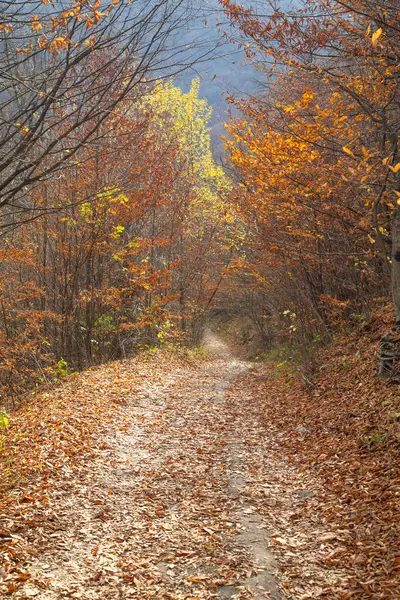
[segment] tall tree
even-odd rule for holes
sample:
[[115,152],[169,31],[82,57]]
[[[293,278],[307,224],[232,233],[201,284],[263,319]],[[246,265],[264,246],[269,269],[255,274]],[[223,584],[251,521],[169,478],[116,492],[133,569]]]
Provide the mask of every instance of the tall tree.
[[73,162],[79,149],[96,145],[95,138],[100,128],[105,132],[105,125],[110,116],[123,101],[143,91],[143,82],[179,72],[208,55],[213,50],[193,47],[187,48],[178,40],[181,29],[186,27],[191,14],[190,4],[183,0],[159,0],[131,2],[127,0],[29,0],[25,2],[4,1],[0,3],[0,108],[2,116],[0,122],[0,207],[9,207],[2,215],[4,225],[21,221],[20,212],[27,207],[27,190]]
[[[283,9],[267,1],[268,10],[262,12],[245,8],[228,0],[223,0],[223,4],[233,23],[238,27],[249,58],[258,70],[268,76],[281,72],[286,86],[303,87],[303,97],[294,96],[292,101],[275,104],[274,110],[286,115],[285,129],[298,140],[295,144],[304,143],[309,162],[313,162],[317,174],[320,164],[328,173],[332,173],[332,159],[337,162],[336,174],[353,189],[351,196],[363,201],[369,213],[369,226],[363,216],[361,224],[365,231],[365,236],[371,235],[382,256],[381,277],[384,283],[387,271],[391,269],[393,296],[397,321],[400,325],[400,257],[398,200],[400,180],[398,141],[400,127],[399,112],[400,40],[398,22],[399,3],[361,0],[349,3],[326,0],[311,1],[305,0],[292,9]],[[320,201],[314,207],[320,212],[330,194],[337,201],[345,192],[333,196],[335,177],[319,190]],[[309,190],[304,187],[303,194],[299,189],[296,202],[298,206],[309,203]],[[283,119],[277,124],[269,119],[269,126],[279,134]],[[268,109],[260,100],[259,111],[266,113]],[[299,164],[295,178],[301,178],[303,170]],[[313,103],[305,102],[310,90]],[[358,210],[356,206],[348,205],[347,211]],[[282,164],[280,174],[285,178],[285,171]],[[274,168],[279,170],[279,161],[275,161]],[[295,128],[301,123],[301,131]],[[328,210],[335,209],[335,203]]]

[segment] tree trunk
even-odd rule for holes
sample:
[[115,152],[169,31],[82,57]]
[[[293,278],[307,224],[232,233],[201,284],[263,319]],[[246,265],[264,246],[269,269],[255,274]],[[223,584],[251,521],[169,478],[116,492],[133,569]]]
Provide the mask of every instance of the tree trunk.
[[[395,312],[396,324],[397,329],[400,330],[400,207],[398,203],[396,206],[396,211],[393,224],[392,235],[392,293]],[[395,188],[395,191],[400,191],[400,176],[398,176]]]

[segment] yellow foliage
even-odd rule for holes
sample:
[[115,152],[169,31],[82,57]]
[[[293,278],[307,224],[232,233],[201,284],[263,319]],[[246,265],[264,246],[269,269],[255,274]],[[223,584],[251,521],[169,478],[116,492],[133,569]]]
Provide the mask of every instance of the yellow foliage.
[[162,82],[158,83],[144,102],[144,108],[151,111],[152,125],[157,134],[158,143],[167,145],[176,144],[178,149],[179,158],[186,172],[193,175],[197,189],[197,199],[204,207],[208,204],[210,209],[220,207],[221,194],[230,188],[230,182],[221,167],[217,165],[212,155],[209,123],[212,111],[206,100],[199,98],[200,83],[199,79],[194,79],[188,92],[184,93],[181,89],[170,82]]

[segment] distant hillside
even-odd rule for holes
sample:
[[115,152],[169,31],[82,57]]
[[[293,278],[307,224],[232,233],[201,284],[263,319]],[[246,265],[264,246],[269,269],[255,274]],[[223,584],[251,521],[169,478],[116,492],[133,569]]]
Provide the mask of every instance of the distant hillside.
[[[244,52],[236,47],[228,38],[237,35],[231,28],[218,0],[204,0],[183,39],[186,45],[199,45],[203,52],[210,51],[210,55],[207,60],[184,72],[177,82],[184,90],[188,88],[193,77],[200,77],[201,81],[200,93],[213,107],[213,115],[211,120],[213,144],[218,154],[221,148],[219,137],[223,132],[222,124],[227,118],[227,104],[225,97],[227,92],[232,93],[236,96],[243,96],[256,93],[261,90],[261,77],[246,60]],[[275,4],[283,10],[299,5],[299,0],[278,0]],[[252,2],[244,2],[243,5],[257,7],[258,13],[266,13],[266,2],[256,0]]]
[[235,45],[222,37],[224,31],[228,36],[232,35],[232,31],[222,10],[217,0],[206,0],[198,11],[196,17],[190,27],[188,27],[184,41],[188,45],[201,45],[203,52],[210,51],[210,55],[207,60],[184,72],[182,76],[177,79],[177,83],[186,90],[189,86],[191,81],[194,77],[201,77],[201,94],[213,107],[213,114],[211,123],[213,143],[218,144],[219,137],[223,130],[222,123],[226,118],[227,103],[225,99],[226,91],[241,96],[255,91],[257,86],[256,74],[253,68],[247,64],[243,51],[237,49]]

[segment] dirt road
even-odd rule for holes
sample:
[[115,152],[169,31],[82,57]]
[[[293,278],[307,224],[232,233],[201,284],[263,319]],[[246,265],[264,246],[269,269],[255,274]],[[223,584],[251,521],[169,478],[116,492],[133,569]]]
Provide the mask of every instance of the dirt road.
[[[312,502],[312,492],[303,489],[301,476],[278,454],[251,405],[251,400],[236,390],[236,380],[252,369],[252,365],[235,359],[224,344],[209,332],[204,340],[212,357],[198,368],[178,365],[154,377],[145,378],[133,395],[121,389],[122,403],[107,439],[99,440],[99,451],[84,475],[71,473],[64,485],[61,477],[49,496],[46,526],[38,527],[33,542],[38,549],[37,556],[26,564],[26,580],[7,597],[52,600],[65,598],[94,599],[150,599],[189,600],[218,599],[311,598],[320,595],[306,595],[300,585],[298,595],[293,596],[274,556],[274,548],[285,545],[289,558],[299,569],[304,533],[302,524],[284,533],[292,538],[282,539],[283,502],[298,514]],[[120,377],[119,369],[124,369],[124,378],[129,377],[129,362],[114,365],[116,378]],[[96,388],[97,394],[102,375],[98,372]],[[107,393],[106,381],[100,389]],[[332,572],[329,579],[341,576]]]

